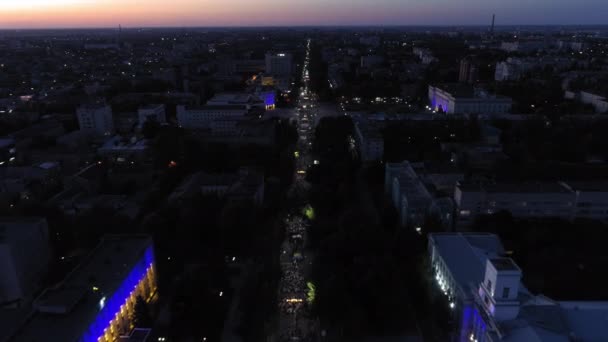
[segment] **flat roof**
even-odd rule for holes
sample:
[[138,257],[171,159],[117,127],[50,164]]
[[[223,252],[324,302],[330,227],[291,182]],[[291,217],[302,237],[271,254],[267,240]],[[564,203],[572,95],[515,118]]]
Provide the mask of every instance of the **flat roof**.
[[462,191],[476,191],[494,193],[500,193],[498,192],[508,193],[572,193],[572,191],[562,183],[556,181],[554,182],[533,182],[511,183],[509,182],[489,184],[484,185],[480,184],[466,183],[462,182],[457,185]]
[[430,85],[434,88],[442,91],[448,93],[453,97],[459,99],[460,101],[469,99],[474,100],[482,99],[488,101],[486,100],[507,101],[511,101],[511,99],[507,97],[488,92],[484,89],[480,88],[476,88],[471,85],[458,83],[453,83],[449,84],[444,84]]
[[132,142],[128,139],[123,138],[119,136],[115,136],[107,140],[99,150],[144,150],[148,148],[147,144],[147,140],[143,139]]
[[581,181],[565,182],[573,191],[594,192],[608,192],[608,181],[599,180],[601,181]]
[[234,104],[230,104],[228,105],[214,105],[192,106],[186,106],[185,109],[188,110],[247,110],[246,105]]
[[471,98],[475,97],[474,87],[470,85],[465,84],[461,84],[444,84],[430,85],[435,88],[446,92],[455,97]]
[[156,109],[161,106],[164,107],[164,105],[162,104],[146,104],[148,105],[144,105],[140,107],[139,106],[139,110],[149,110]]
[[488,259],[497,257],[504,252],[501,242],[497,235],[486,233],[432,233],[428,235],[432,240],[437,251],[446,265],[452,276],[468,297],[467,286],[470,284],[478,284],[482,282],[485,274],[486,263]]
[[0,217],[0,224],[18,224],[33,223],[37,223],[42,221],[46,221],[44,217]]
[[104,109],[111,106],[105,103],[84,103],[79,106],[78,109]]
[[0,147],[8,147],[15,144],[15,140],[12,138],[0,138]]
[[499,271],[520,271],[519,267],[517,266],[511,258],[491,258],[490,261],[495,268]]

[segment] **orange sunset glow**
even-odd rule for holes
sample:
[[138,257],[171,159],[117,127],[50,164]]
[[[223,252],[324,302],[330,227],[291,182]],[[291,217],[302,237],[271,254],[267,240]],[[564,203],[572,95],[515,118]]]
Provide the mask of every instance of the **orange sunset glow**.
[[[445,25],[461,23],[474,24],[486,24],[489,16],[494,12],[501,13],[501,21],[507,25],[521,22],[554,23],[566,24],[579,22],[582,18],[594,22],[603,22],[602,11],[592,11],[565,0],[540,0],[532,2],[525,0],[504,1],[500,0],[465,0],[461,1],[443,0],[310,0],[303,1],[288,0],[0,0],[0,28],[40,28],[113,27],[121,24],[125,27],[160,26],[263,26],[326,25]],[[605,7],[605,0],[584,0],[595,3]],[[524,3],[530,10],[522,12]]]
[[120,24],[127,26],[229,26],[306,24],[311,21],[322,23],[333,18],[356,19],[358,10],[356,3],[345,13],[339,10],[341,2],[334,4],[323,4],[323,1],[314,0],[303,3],[292,3],[276,0],[253,1],[245,0],[178,0],[172,1],[156,0],[22,0],[20,1],[0,2],[0,27],[108,27]]

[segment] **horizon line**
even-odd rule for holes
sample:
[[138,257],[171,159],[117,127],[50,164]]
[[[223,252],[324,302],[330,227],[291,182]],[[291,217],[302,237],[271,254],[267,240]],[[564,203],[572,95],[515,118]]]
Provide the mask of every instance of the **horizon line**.
[[[188,28],[192,29],[203,28],[320,28],[318,27],[326,28],[337,27],[341,28],[354,27],[380,28],[413,27],[436,27],[440,28],[459,27],[488,27],[492,24],[431,24],[427,25],[413,24],[326,24],[294,25],[217,25],[199,26],[191,25],[177,26],[169,25],[147,26],[125,26],[122,24],[115,26],[96,26],[88,27],[84,26],[49,27],[0,27],[0,31],[15,31],[60,30],[92,30],[115,29],[119,26],[123,29],[183,29]],[[601,24],[596,24],[505,24],[495,25],[494,28],[505,27],[604,27],[608,28],[608,24]]]

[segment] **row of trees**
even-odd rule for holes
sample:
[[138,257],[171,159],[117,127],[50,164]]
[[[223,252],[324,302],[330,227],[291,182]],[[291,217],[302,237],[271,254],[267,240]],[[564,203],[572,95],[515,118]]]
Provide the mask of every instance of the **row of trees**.
[[352,134],[352,123],[349,118],[324,118],[318,126],[313,150],[320,160],[320,164],[312,169],[308,178],[312,183],[310,200],[316,214],[309,230],[310,243],[317,251],[313,272],[313,280],[317,291],[314,309],[332,340],[354,340],[368,336],[402,334],[416,331],[416,316],[413,309],[418,290],[427,288],[414,286],[419,283],[420,275],[418,271],[424,245],[419,236],[398,227],[396,211],[382,198],[376,200],[370,189],[382,183],[382,172],[375,172],[376,168],[362,168],[353,157],[348,139]]

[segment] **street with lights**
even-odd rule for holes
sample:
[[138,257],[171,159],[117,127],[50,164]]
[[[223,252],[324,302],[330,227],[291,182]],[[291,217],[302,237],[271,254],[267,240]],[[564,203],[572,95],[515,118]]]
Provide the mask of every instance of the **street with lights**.
[[309,69],[311,43],[308,39],[302,73],[302,86],[299,90],[297,109],[294,113],[299,137],[295,153],[296,165],[293,184],[289,193],[290,198],[295,203],[294,208],[284,219],[285,229],[285,239],[281,246],[280,261],[282,274],[279,286],[278,300],[279,306],[278,341],[319,341],[318,321],[309,312],[315,298],[315,287],[309,280],[313,256],[306,249],[307,230],[309,221],[314,218],[314,210],[305,204],[308,185],[305,178],[308,167],[314,163],[310,154],[318,105],[316,95],[311,91]]

